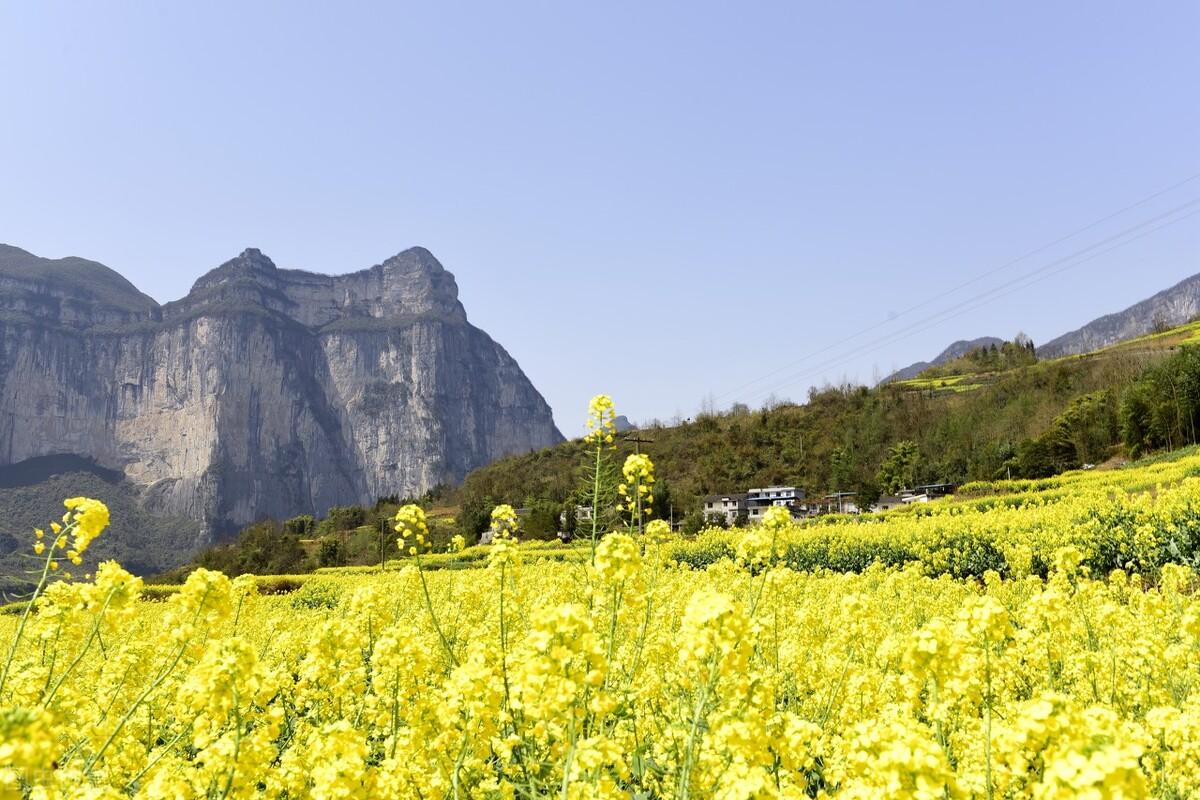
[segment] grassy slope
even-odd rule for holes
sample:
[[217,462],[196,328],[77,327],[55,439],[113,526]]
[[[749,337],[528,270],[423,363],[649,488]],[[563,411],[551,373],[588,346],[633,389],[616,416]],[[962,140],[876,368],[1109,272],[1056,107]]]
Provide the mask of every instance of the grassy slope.
[[[1010,371],[1045,369],[1059,364],[1092,361],[1134,356],[1157,356],[1186,344],[1200,344],[1200,321],[1194,321],[1167,330],[1145,335],[1114,344],[1095,352],[1069,355],[1040,362],[1034,365]],[[971,391],[995,382],[1004,372],[969,372],[969,373],[929,376],[923,375],[897,382],[893,385],[912,390],[958,392]]]
[[[1127,463],[1114,464],[1090,470],[1076,470],[1049,478],[1030,480],[1004,480],[963,486],[958,494],[923,504],[870,515],[829,515],[797,523],[784,538],[792,544],[833,532],[826,543],[837,542],[839,553],[825,552],[818,566],[851,572],[846,561],[861,561],[852,570],[863,569],[876,556],[897,564],[929,557],[918,548],[903,549],[904,542],[931,542],[939,521],[948,515],[1024,508],[1028,513],[1025,527],[1018,526],[1016,537],[1029,537],[1028,545],[1047,545],[1036,537],[1046,535],[1043,517],[1062,509],[1068,518],[1075,503],[1075,514],[1090,514],[1094,504],[1131,498],[1144,492],[1154,495],[1179,488],[1184,480],[1200,474],[1200,447],[1189,447]],[[693,539],[671,542],[672,558],[702,568],[722,558],[734,558],[736,543],[743,534],[735,530],[709,529]],[[587,538],[568,542],[525,540],[518,544],[525,563],[545,561],[580,563],[588,561],[591,546]],[[471,569],[483,567],[492,548],[479,544],[457,552],[445,552],[443,547],[420,557],[423,570]],[[379,565],[318,568],[307,581],[351,579],[381,572]],[[856,544],[838,533],[865,531],[881,542],[891,538],[896,546],[884,553],[869,553],[870,540]],[[963,525],[963,542],[987,539],[1004,527],[975,525]],[[1081,543],[1088,537],[1082,526],[1053,530],[1065,542]],[[384,570],[395,570],[416,564],[416,558],[402,555],[388,560]],[[998,565],[981,561],[973,572],[966,561],[957,565],[977,577]],[[1110,518],[1115,533],[1135,525],[1129,515]],[[306,580],[305,576],[276,576],[289,579],[298,586]],[[1156,519],[1157,524],[1169,525],[1165,516]],[[964,557],[979,556],[962,548]],[[940,542],[954,549],[959,542]],[[927,536],[912,536],[924,530]]]

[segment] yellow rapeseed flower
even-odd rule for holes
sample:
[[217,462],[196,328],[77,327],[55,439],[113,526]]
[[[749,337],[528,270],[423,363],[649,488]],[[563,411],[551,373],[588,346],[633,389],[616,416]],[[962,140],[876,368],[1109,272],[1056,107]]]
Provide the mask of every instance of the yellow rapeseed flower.
[[83,497],[65,499],[64,504],[73,520],[75,527],[73,547],[78,553],[83,553],[89,545],[109,524],[110,516],[107,506],[99,500]]
[[584,442],[597,445],[612,444],[616,430],[615,421],[615,407],[610,396],[601,394],[593,397],[589,404],[589,412],[586,424],[588,431]]

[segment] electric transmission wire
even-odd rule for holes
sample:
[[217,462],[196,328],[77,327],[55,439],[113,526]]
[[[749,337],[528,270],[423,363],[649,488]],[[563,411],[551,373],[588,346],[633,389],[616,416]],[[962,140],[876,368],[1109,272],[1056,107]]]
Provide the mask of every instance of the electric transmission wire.
[[1156,199],[1200,178],[1200,172],[1187,177],[1072,231],[1050,242],[1028,251],[1012,259],[937,294],[927,297],[882,321],[868,326],[839,340],[808,353],[793,361],[778,367],[733,389],[717,394],[713,400],[724,400],[754,385],[795,367],[814,357],[838,348],[856,338],[893,323],[898,319],[935,302],[1043,252]]
[[[746,397],[746,401],[753,401],[801,381],[827,372],[829,368],[846,364],[849,357],[875,351],[892,342],[905,339],[985,306],[996,300],[1027,288],[1034,284],[1079,266],[1175,224],[1200,214],[1200,208],[1171,219],[1162,220],[1182,210],[1200,203],[1199,199],[1180,205],[1167,212],[1096,244],[1082,249],[971,298],[958,305],[945,309],[931,316],[913,323],[894,334],[873,340],[803,371],[792,375],[764,389],[758,390]],[[1131,236],[1127,234],[1155,221],[1161,221],[1159,225]],[[1125,236],[1129,237],[1096,252],[1090,252],[1106,243]]]

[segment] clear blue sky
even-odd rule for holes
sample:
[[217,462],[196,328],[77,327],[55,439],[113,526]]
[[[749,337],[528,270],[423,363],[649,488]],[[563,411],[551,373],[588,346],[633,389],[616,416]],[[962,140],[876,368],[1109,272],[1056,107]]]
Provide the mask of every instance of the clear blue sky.
[[[29,3],[0,1],[0,239],[46,256],[81,255],[108,263],[161,302],[180,297],[201,273],[253,245],[283,266],[335,273],[365,268],[410,245],[426,245],[456,275],[469,317],[510,350],[550,402],[565,433],[578,432],[588,396],[606,390],[632,419],[693,415],[705,394],[759,404],[766,393],[802,398],[809,383],[871,377],[937,352],[954,338],[1026,332],[1040,342],[1200,271],[1200,216],[1191,217],[940,324],[904,331],[925,316],[1200,197],[1199,179],[890,323],[888,317],[1200,171],[1200,6],[1195,3],[429,3]],[[746,382],[799,360],[795,367],[744,389]],[[845,346],[838,341],[874,324],[881,327]]]

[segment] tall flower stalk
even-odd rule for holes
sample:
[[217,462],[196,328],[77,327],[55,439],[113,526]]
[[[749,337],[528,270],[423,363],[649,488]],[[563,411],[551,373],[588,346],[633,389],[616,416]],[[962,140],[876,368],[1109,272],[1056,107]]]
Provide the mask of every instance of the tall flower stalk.
[[601,394],[593,397],[589,404],[588,418],[586,423],[588,432],[584,439],[585,443],[592,448],[593,463],[589,465],[589,485],[591,505],[591,559],[594,564],[598,539],[602,534],[601,509],[607,506],[606,497],[610,484],[608,477],[611,470],[606,455],[615,448],[616,420],[615,407],[610,396]]
[[[409,554],[415,558],[426,606],[435,630],[451,664],[457,666],[459,662],[440,624],[432,602],[420,555],[429,549],[427,515],[422,508],[414,504],[407,504],[396,512],[394,529],[399,535],[397,541],[399,549],[403,553],[407,545]],[[456,537],[456,548],[462,543],[461,537]]]

